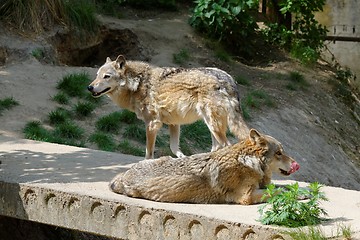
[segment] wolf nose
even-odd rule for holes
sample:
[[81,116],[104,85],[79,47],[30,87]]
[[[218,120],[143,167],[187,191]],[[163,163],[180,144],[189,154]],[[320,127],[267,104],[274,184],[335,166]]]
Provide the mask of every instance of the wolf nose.
[[87,86],[88,91],[92,92],[94,88],[94,87],[89,85],[88,88]]

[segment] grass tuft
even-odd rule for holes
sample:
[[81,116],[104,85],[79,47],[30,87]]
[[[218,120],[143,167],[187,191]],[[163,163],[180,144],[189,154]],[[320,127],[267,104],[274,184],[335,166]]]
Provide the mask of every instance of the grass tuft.
[[86,88],[90,82],[90,78],[88,74],[84,72],[81,73],[69,74],[68,74],[63,77],[62,80],[59,81],[57,85],[57,89],[61,90],[68,95],[72,97],[81,97],[79,98],[86,96],[87,92]]
[[[141,127],[137,124],[129,124],[125,129],[123,135],[123,137],[131,139],[139,142],[145,144],[146,142],[146,130],[142,127]],[[158,141],[158,138],[157,139]]]
[[42,125],[40,121],[31,121],[26,124],[23,130],[24,135],[25,133],[25,138],[28,139],[40,141],[50,142],[52,138],[50,132],[45,129]]
[[74,110],[77,116],[81,117],[85,117],[90,116],[94,109],[95,109],[95,105],[89,102],[79,102],[74,106]]
[[0,99],[0,116],[2,113],[2,111],[11,109],[13,107],[19,105],[19,103],[12,97],[6,97],[8,98]]
[[57,108],[56,110],[52,111],[48,114],[48,118],[51,125],[52,123],[52,125],[65,123],[69,118],[70,117],[70,113],[66,110],[62,108]]
[[76,1],[64,1],[64,11],[66,15],[68,22],[71,25],[84,30],[91,32],[97,31],[99,27],[99,23],[96,17],[96,7],[93,1],[83,0],[78,0]]
[[294,240],[326,240],[327,238],[320,228],[310,227],[307,229],[302,229],[300,228],[296,230],[290,231],[285,231],[284,233],[288,235]]
[[109,114],[98,119],[95,124],[97,130],[105,132],[115,133],[119,132],[121,125],[120,126],[121,121],[120,120],[122,115],[121,112],[114,112],[110,114]]
[[31,53],[31,55],[37,59],[38,60],[42,60],[45,56],[44,50],[41,48],[35,48],[37,49],[33,49]]
[[182,132],[181,137],[182,138],[186,138],[187,142],[191,142],[196,147],[200,149],[206,150],[210,149],[212,144],[211,139],[211,135],[209,130],[205,123],[202,121],[198,121],[194,123],[187,125],[183,125],[181,131]]
[[52,100],[58,103],[64,105],[66,105],[70,102],[70,98],[69,97],[66,93],[60,92],[59,93],[52,97]]
[[244,77],[242,76],[236,76],[234,80],[239,84],[245,86],[250,86],[250,81]]
[[181,65],[190,60],[190,55],[188,51],[189,50],[183,49],[181,49],[179,53],[173,54],[173,62],[177,64]]
[[66,122],[59,124],[55,127],[54,132],[54,136],[56,136],[62,138],[71,139],[75,140],[80,139],[83,137],[84,131],[83,129],[74,123],[67,121]]
[[272,97],[262,90],[253,90],[246,94],[245,98],[242,99],[242,108],[244,112],[249,108],[255,108],[259,109],[263,106],[274,107],[275,105],[274,100],[273,102]]
[[289,75],[289,81],[290,81],[286,86],[286,88],[290,90],[295,91],[299,89],[306,89],[309,85],[309,84],[306,80],[302,74],[296,71],[291,71]]
[[130,142],[126,140],[123,141],[122,140],[118,146],[118,149],[121,153],[126,154],[128,154],[136,156],[143,156],[145,155],[145,151],[144,150],[130,144]]
[[100,150],[107,151],[114,151],[116,150],[116,146],[114,138],[110,135],[103,132],[96,132],[89,136],[89,141],[95,143]]

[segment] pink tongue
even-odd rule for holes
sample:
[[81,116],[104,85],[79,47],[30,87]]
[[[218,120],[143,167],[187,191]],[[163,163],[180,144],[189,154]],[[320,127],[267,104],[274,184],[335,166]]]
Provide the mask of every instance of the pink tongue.
[[300,165],[295,161],[293,162],[292,162],[290,171],[288,172],[291,174],[299,170],[300,169]]

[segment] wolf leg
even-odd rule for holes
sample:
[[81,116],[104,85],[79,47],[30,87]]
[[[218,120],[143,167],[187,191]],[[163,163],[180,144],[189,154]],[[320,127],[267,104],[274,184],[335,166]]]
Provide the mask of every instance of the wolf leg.
[[181,152],[181,151],[179,148],[180,128],[180,125],[169,125],[170,137],[170,148],[173,154],[174,154],[179,158],[186,156]]
[[215,151],[223,147],[230,145],[230,143],[227,138],[226,135],[226,131],[227,127],[226,120],[222,121],[222,118],[216,119],[210,116],[203,114],[203,119],[205,123],[208,127],[211,133],[212,137],[212,147],[211,151]]
[[148,123],[146,123],[146,153],[145,158],[148,159],[153,159],[154,157],[154,153],[156,138],[158,130],[161,128],[162,124],[161,122],[157,121],[151,121]]

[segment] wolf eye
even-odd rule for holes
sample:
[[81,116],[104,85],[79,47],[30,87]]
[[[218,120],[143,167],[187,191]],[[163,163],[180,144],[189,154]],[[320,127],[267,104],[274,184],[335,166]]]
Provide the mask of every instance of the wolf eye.
[[106,79],[110,78],[110,75],[104,75],[104,77],[102,78]]
[[274,154],[278,155],[282,155],[282,152],[280,151],[278,151]]

